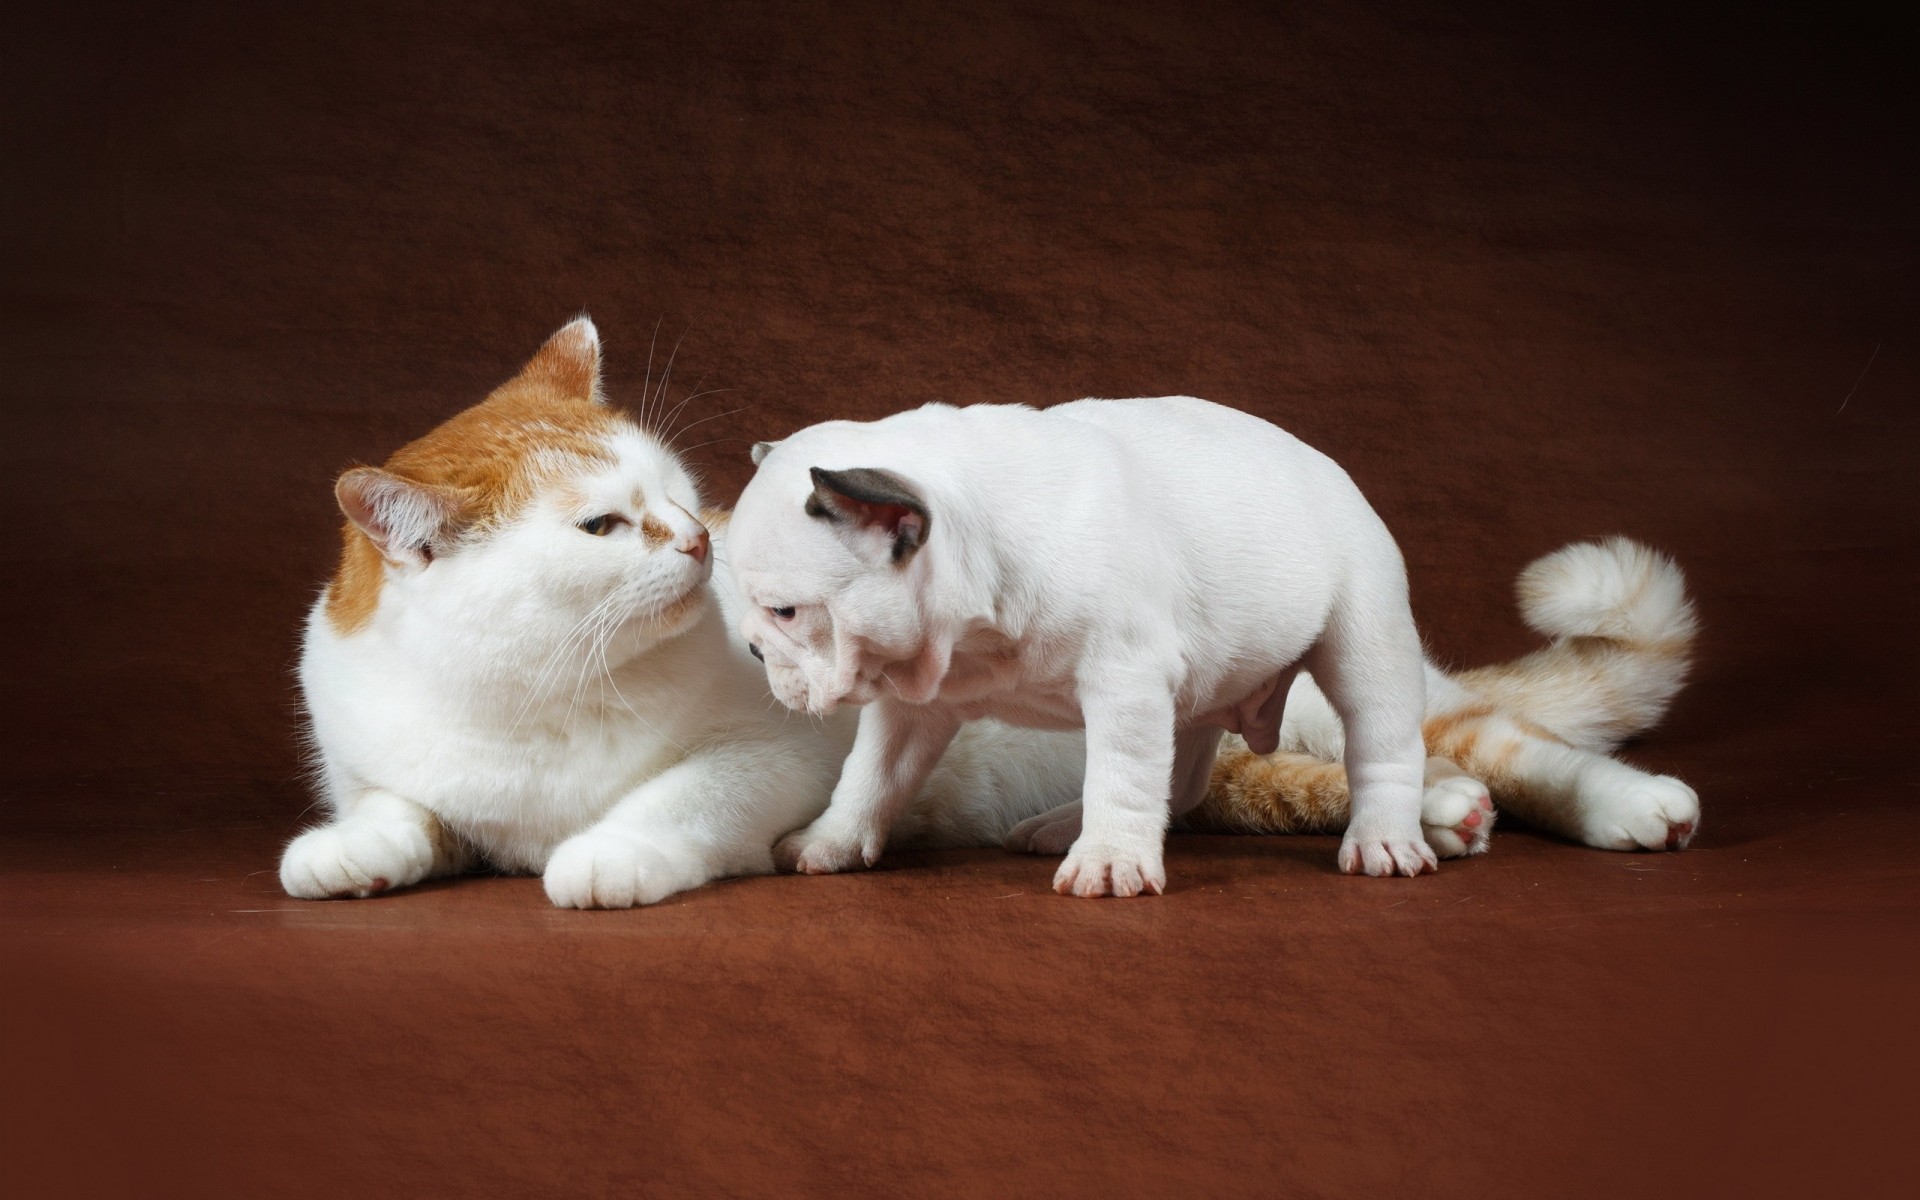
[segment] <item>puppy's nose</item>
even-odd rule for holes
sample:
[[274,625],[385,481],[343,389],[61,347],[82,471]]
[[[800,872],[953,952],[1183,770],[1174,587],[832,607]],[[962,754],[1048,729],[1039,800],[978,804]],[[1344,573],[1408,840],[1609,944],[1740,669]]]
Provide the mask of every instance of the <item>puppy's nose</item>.
[[710,533],[703,528],[689,539],[684,539],[675,547],[682,552],[690,555],[697,561],[705,561],[710,549]]
[[749,643],[749,647],[750,653],[758,660],[764,662],[764,657],[762,652],[756,644]]

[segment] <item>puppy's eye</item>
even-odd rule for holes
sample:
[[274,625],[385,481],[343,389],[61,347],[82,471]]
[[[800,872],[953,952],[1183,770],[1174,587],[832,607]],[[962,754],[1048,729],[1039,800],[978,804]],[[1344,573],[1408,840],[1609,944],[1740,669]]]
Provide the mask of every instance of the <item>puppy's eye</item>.
[[771,607],[767,610],[776,618],[782,620],[790,620],[795,616],[796,610],[794,606],[787,606],[785,607]]
[[614,512],[600,515],[578,523],[577,528],[584,532],[594,536],[603,536],[628,523],[624,517]]

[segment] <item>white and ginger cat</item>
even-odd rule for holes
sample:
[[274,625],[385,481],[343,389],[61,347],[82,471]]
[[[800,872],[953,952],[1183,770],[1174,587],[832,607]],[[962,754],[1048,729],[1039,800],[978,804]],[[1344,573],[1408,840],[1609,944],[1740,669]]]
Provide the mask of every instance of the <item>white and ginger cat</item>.
[[[779,710],[745,644],[730,634],[739,616],[725,576],[708,578],[726,539],[725,514],[704,511],[694,479],[659,439],[600,400],[598,335],[584,318],[560,330],[512,382],[375,468],[349,470],[335,490],[348,519],[338,572],[310,614],[301,670],[326,821],[289,844],[281,862],[282,886],[299,897],[366,896],[479,866],[541,874],[556,905],[614,907],[648,903],[719,877],[770,872],[774,840],[820,815],[855,734],[852,710],[815,722]],[[1693,624],[1677,569],[1628,542],[1561,550],[1522,576],[1529,619],[1556,643],[1520,662],[1449,676],[1428,670],[1428,751],[1449,752],[1492,784],[1499,801],[1538,826],[1611,849],[1679,847],[1698,819],[1692,792],[1597,753],[1655,721],[1683,676]],[[1081,735],[1012,729],[987,720],[965,728],[894,830],[898,844],[1051,850],[1060,833],[1044,817],[1079,794],[1084,751]],[[1339,831],[1348,813],[1337,722],[1305,677],[1295,683],[1278,755],[1255,757],[1235,738],[1223,748],[1207,803],[1186,818],[1192,828],[1254,832]],[[1428,760],[1422,823],[1441,857],[1484,850],[1493,821],[1485,787],[1437,756]]]
[[[298,836],[282,854],[281,883],[295,897],[366,896],[479,865],[540,874],[555,905],[610,908],[648,903],[719,877],[771,872],[773,841],[818,816],[852,740],[853,724],[792,717],[770,699],[760,668],[732,635],[727,593],[708,584],[724,518],[703,511],[697,483],[664,443],[600,399],[598,333],[584,317],[558,331],[515,378],[376,468],[348,470],[335,489],[347,521],[338,571],[310,613],[300,670],[327,822]],[[925,803],[1017,808],[1007,795],[1055,805],[1078,793],[1078,751],[1070,743],[983,723],[927,783]]]

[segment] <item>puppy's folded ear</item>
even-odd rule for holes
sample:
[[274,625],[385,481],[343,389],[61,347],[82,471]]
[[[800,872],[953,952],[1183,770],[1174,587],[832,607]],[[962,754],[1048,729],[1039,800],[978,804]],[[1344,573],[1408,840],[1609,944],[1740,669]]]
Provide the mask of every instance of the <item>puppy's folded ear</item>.
[[870,468],[831,470],[815,467],[810,470],[815,487],[805,504],[807,515],[833,523],[858,543],[884,550],[893,563],[904,563],[925,543],[930,531],[930,511],[918,489],[901,477],[889,471]]
[[370,539],[382,556],[390,561],[423,566],[433,561],[434,543],[445,536],[453,515],[453,505],[441,491],[370,466],[349,470],[336,482],[335,496],[343,513]]
[[777,446],[777,442],[762,441],[756,443],[752,446],[750,454],[752,463],[756,466],[760,465],[764,460]]

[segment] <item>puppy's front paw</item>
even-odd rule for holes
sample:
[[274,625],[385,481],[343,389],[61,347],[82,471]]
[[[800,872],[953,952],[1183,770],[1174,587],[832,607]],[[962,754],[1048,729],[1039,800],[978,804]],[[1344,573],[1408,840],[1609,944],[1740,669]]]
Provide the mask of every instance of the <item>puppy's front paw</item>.
[[280,866],[280,879],[287,894],[302,899],[363,898],[420,882],[433,867],[433,847],[425,830],[411,823],[368,820],[349,820],[306,831],[286,847]]
[[1681,850],[1689,844],[1698,828],[1701,815],[1698,797],[1692,788],[1674,777],[1648,775],[1632,786],[1617,791],[1592,804],[1583,824],[1582,840],[1595,847],[1616,850]]
[[823,816],[811,826],[783,837],[774,847],[774,859],[777,870],[790,873],[829,874],[871,867],[879,861],[885,841],[877,832],[840,829]]
[[1480,781],[1464,775],[1455,775],[1435,781],[1423,794],[1421,821],[1422,831],[1429,846],[1443,859],[1480,854],[1488,848],[1495,812],[1488,790]]
[[557,907],[616,909],[655,903],[698,882],[688,882],[688,873],[672,854],[637,835],[611,830],[589,830],[562,843],[550,858],[543,874],[543,884],[550,901]]
[[1391,831],[1349,829],[1339,850],[1338,863],[1341,871],[1348,874],[1363,873],[1370,876],[1385,877],[1397,874],[1412,877],[1424,872],[1437,870],[1438,861],[1435,852],[1420,835],[1417,827],[1410,836]]
[[1131,897],[1144,893],[1161,894],[1166,889],[1162,847],[1157,843],[1134,846],[1121,846],[1109,844],[1088,844],[1084,838],[1073,844],[1053,881],[1054,890],[1060,894],[1091,898],[1106,896]]

